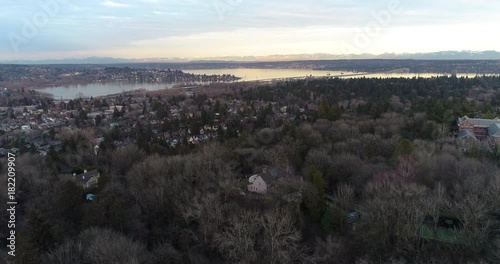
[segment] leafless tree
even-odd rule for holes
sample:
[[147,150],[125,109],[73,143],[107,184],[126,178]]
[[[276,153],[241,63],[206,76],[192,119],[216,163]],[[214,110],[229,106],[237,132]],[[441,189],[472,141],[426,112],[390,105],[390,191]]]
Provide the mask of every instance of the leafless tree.
[[105,229],[99,229],[93,228],[83,232],[79,238],[85,246],[84,255],[84,261],[97,264],[118,264],[122,263],[131,264],[137,264],[144,263],[148,258],[148,254],[144,245],[140,244],[121,234]]
[[273,167],[280,168],[286,169],[289,165],[288,157],[284,147],[280,146],[277,146],[265,152],[265,156],[268,163],[269,164]]
[[133,166],[140,161],[145,158],[145,153],[134,144],[132,144],[114,151],[111,156],[111,162],[113,171],[115,175],[123,175]]
[[270,263],[292,263],[303,258],[305,249],[300,244],[301,237],[300,230],[296,227],[295,222],[291,213],[290,210],[283,208],[275,208],[274,210],[265,213],[260,219],[260,224],[264,230],[264,240],[269,248],[270,254]]
[[335,202],[338,207],[343,210],[346,211],[350,210],[354,201],[355,196],[354,189],[350,186],[347,184],[340,184],[337,188],[334,199]]
[[67,242],[44,255],[41,261],[42,264],[64,264],[69,263],[80,264],[84,264],[83,255],[84,248],[82,243],[78,241],[79,242],[71,241]]
[[419,169],[415,161],[411,156],[407,155],[403,155],[398,158],[398,160],[397,175],[401,178],[403,182],[408,183],[409,183],[412,178],[417,174]]
[[314,255],[314,263],[333,263],[331,262],[340,263],[345,263],[348,261],[342,261],[345,259],[346,251],[345,245],[346,241],[343,241],[339,236],[328,235],[325,239],[317,238],[316,241]]
[[139,264],[146,263],[149,258],[145,246],[128,238],[123,235],[110,230],[104,229],[93,228],[83,232],[75,239],[69,241],[45,254],[42,258],[42,264],[88,263],[103,264]]
[[251,211],[242,210],[231,215],[223,229],[217,232],[214,237],[215,246],[226,256],[226,259],[232,263],[255,263],[259,255],[256,246],[256,241],[260,225],[258,213]]
[[181,253],[177,250],[168,242],[165,242],[161,243],[155,247],[152,253],[151,263],[154,264],[165,264],[163,263],[173,264],[182,263],[182,253]]
[[424,219],[425,215],[430,211],[430,204],[427,198],[430,194],[427,188],[413,183],[407,184],[402,184],[396,181],[370,182],[366,189],[366,199],[362,206],[361,210],[364,217],[360,223],[361,237],[367,244],[367,250],[372,253],[379,254],[381,250],[391,249],[395,252],[416,252],[418,249],[418,240],[415,235],[418,227]]

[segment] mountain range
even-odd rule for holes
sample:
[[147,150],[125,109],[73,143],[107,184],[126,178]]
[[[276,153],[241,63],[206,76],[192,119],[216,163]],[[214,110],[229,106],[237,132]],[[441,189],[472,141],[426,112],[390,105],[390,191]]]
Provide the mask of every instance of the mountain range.
[[160,58],[128,59],[121,58],[103,57],[73,58],[41,60],[20,60],[0,61],[0,64],[104,64],[137,63],[179,63],[202,62],[269,62],[292,61],[330,60],[345,60],[368,59],[392,59],[396,60],[400,59],[429,60],[500,60],[500,52],[496,51],[439,51],[441,52],[423,53],[387,53],[375,55],[376,54],[359,54],[339,55],[323,53],[307,54],[274,55],[260,56],[233,56],[217,57],[195,58],[184,58],[180,57]]

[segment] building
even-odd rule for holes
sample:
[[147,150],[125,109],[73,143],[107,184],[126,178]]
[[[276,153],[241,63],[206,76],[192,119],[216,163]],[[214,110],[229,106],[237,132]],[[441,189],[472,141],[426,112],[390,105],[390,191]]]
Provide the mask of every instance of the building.
[[271,184],[281,177],[287,177],[291,175],[290,169],[272,168],[270,169],[264,168],[262,172],[259,174],[252,175],[249,179],[249,185],[247,185],[247,190],[254,193],[265,194],[269,192]]
[[249,192],[253,192],[261,194],[266,194],[267,192],[267,185],[266,183],[260,175],[257,174],[252,176],[249,179],[249,186],[248,184],[247,189]]
[[496,144],[500,144],[500,120],[498,117],[494,119],[484,119],[470,118],[466,116],[457,119],[457,123],[459,130],[457,138],[460,140],[464,148],[466,148],[478,143],[479,142],[484,142],[488,143],[492,145]]
[[81,184],[82,187],[86,189],[87,188],[95,187],[97,186],[100,175],[100,173],[96,170],[89,171],[85,170],[84,169],[84,173],[76,175],[76,174],[73,175],[78,183]]
[[489,140],[491,144],[500,144],[500,122],[489,127],[488,130]]

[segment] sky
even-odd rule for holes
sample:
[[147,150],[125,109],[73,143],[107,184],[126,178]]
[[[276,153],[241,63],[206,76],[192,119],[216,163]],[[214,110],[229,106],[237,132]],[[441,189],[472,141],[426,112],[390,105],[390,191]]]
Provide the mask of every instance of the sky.
[[414,53],[453,50],[500,50],[500,18],[500,1],[496,0],[276,0],[63,0],[0,0],[0,60],[81,58],[86,57],[146,58],[167,58],[174,57],[197,58],[232,56],[257,56],[312,53],[351,54]]

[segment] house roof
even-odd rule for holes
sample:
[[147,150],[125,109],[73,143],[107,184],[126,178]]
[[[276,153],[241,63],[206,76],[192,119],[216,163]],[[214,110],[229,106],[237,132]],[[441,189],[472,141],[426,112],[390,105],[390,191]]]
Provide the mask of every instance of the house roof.
[[497,124],[492,125],[488,128],[488,132],[490,136],[496,137],[500,137],[500,123],[495,123]]
[[261,173],[260,175],[264,181],[268,184],[276,180],[281,177],[285,176],[289,174],[286,170],[279,168],[270,168],[272,169],[268,169]]
[[97,170],[93,170],[82,174],[76,175],[75,178],[78,182],[83,183],[87,183],[89,179],[99,174],[99,172]]
[[466,130],[460,130],[458,134],[458,138],[461,139],[465,138],[466,137],[470,137],[474,139],[474,140],[478,140],[477,139],[474,133],[469,130],[465,129]]
[[256,175],[252,175],[249,179],[249,183],[253,183],[259,176],[257,173]]
[[462,124],[463,122],[468,121],[475,126],[481,126],[488,127],[492,125],[500,123],[500,119],[497,117],[494,119],[484,119],[470,118],[466,116],[463,117],[458,119],[458,124]]

